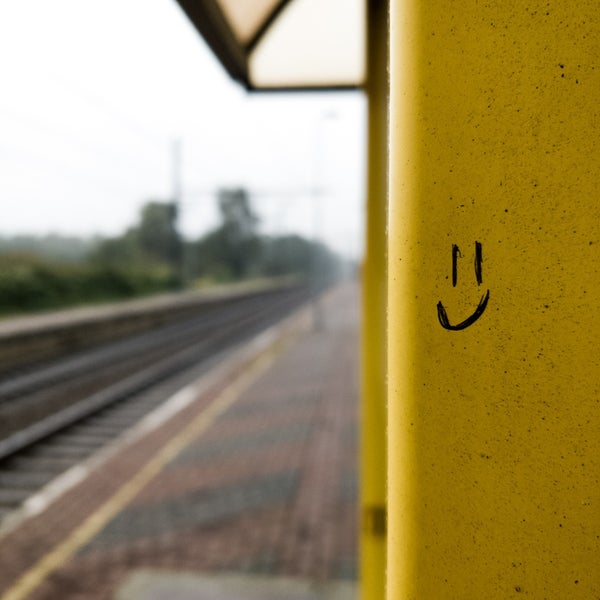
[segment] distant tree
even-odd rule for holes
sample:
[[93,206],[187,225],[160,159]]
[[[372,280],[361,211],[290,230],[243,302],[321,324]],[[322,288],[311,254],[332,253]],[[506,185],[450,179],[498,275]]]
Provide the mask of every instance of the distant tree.
[[259,220],[251,208],[247,192],[241,188],[223,189],[218,192],[218,204],[221,217],[221,225],[216,229],[199,240],[195,245],[194,252],[194,268],[197,274],[213,277],[219,279],[240,279],[251,275],[256,269],[261,249],[261,240],[257,233],[257,228]]
[[139,246],[137,229],[131,228],[124,234],[118,237],[105,239],[100,241],[94,251],[90,253],[90,259],[92,263],[96,263],[107,266],[112,266],[117,267],[125,265],[134,265],[143,262],[142,252]]
[[7,237],[5,236],[0,236],[0,253],[17,252],[23,252],[49,259],[53,259],[75,263],[85,261],[90,251],[92,251],[95,245],[94,240],[79,238],[78,237],[53,234],[40,236],[32,235],[21,235]]
[[166,263],[177,269],[180,263],[181,251],[181,240],[176,230],[177,208],[175,204],[152,201],[148,203],[142,208],[140,225],[137,229],[138,242],[141,250],[144,255],[157,261]]
[[236,188],[232,189],[222,189],[218,191],[218,203],[222,221],[222,226],[226,231],[232,242],[237,242],[242,241],[256,235],[256,230],[259,220],[252,210],[250,204],[249,198],[246,190],[242,188]]
[[308,277],[310,274],[313,256],[311,243],[307,240],[297,235],[287,235],[285,236],[276,237],[266,239],[263,245],[263,253],[261,269],[264,275],[271,276],[276,276],[292,274],[301,275]]
[[330,280],[337,275],[341,267],[340,258],[321,242],[314,242],[297,235],[286,235],[265,239],[263,246],[263,254],[261,272],[267,276],[275,276],[292,274],[297,275],[310,279],[319,284]]
[[121,236],[104,240],[100,243],[91,255],[92,260],[101,264],[117,266],[132,265],[161,265],[169,267],[175,274],[179,272],[182,243],[176,229],[177,210],[175,204],[152,201],[144,205],[141,212],[139,225],[129,229]]

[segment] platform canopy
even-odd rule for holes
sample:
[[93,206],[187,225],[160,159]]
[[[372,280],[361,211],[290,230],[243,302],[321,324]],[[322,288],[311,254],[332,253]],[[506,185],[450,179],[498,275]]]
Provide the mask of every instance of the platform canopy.
[[231,76],[250,90],[327,89],[353,89],[362,86],[365,78],[365,41],[366,33],[365,0],[177,0],[182,8]]

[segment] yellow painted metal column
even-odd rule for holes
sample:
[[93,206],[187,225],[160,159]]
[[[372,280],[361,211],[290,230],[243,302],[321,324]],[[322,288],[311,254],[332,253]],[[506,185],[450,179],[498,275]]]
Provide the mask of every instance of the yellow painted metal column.
[[387,114],[389,86],[387,69],[388,55],[388,3],[383,0],[371,0],[369,4],[368,25],[368,82],[366,87],[368,107],[367,208],[365,257],[363,265],[362,364],[361,419],[361,464],[360,468],[361,510],[360,571],[361,597],[365,600],[377,600],[385,598],[386,532],[386,328],[387,282],[386,230],[387,222]]
[[389,433],[388,598],[392,600],[543,598],[547,599],[600,599],[600,320],[597,313],[600,289],[600,5],[597,1],[547,0],[519,1],[391,0],[390,226],[389,231]]

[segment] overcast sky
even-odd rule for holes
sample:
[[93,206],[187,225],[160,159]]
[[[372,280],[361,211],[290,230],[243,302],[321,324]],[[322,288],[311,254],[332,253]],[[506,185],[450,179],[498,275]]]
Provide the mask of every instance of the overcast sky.
[[[315,231],[338,249],[356,254],[360,246],[363,206],[364,100],[359,93],[319,94],[249,94],[232,82],[173,0],[1,0],[0,11],[0,234],[59,232],[78,235],[118,233],[135,221],[140,206],[148,199],[170,198],[173,188],[173,140],[182,139],[183,231],[192,236],[215,224],[214,192],[218,187],[240,185],[249,189],[266,231],[298,231],[311,236]],[[316,186],[322,190],[316,215],[313,192]]]

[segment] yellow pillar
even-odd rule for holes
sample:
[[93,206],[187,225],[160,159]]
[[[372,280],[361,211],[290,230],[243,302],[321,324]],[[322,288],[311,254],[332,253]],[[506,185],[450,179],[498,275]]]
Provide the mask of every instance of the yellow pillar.
[[386,312],[387,298],[386,252],[387,194],[387,127],[388,83],[387,65],[388,57],[388,5],[384,0],[371,0],[369,4],[368,51],[368,82],[366,87],[368,107],[367,208],[365,257],[363,265],[362,365],[361,438],[361,465],[360,470],[361,498],[360,582],[362,599],[367,600],[383,599],[385,594],[386,538]]
[[600,599],[600,320],[597,314],[600,288],[600,5],[597,1],[546,0],[391,0],[390,226],[389,271],[389,432],[388,598],[392,600],[547,599]]

